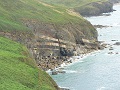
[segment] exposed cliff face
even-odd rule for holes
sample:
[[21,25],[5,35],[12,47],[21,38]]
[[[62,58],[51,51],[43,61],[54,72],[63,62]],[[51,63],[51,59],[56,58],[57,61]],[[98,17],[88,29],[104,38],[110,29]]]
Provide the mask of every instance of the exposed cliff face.
[[[63,56],[71,56],[75,54],[74,52],[78,53],[76,54],[78,55],[82,53],[87,53],[92,51],[98,49],[97,36],[97,32],[94,28],[88,21],[84,20],[84,22],[82,23],[77,23],[59,24],[54,24],[39,22],[35,22],[28,20],[23,21],[23,22],[27,27],[31,29],[31,31],[29,32],[21,32],[17,31],[9,32],[0,32],[0,34],[12,39],[13,40],[22,43],[27,46],[28,49],[30,50],[31,54],[35,59],[38,65],[44,69],[54,69],[54,68],[62,63],[62,60],[67,59]],[[57,59],[53,60],[56,62],[57,65],[56,66],[52,66],[50,63],[52,62],[52,58],[51,61],[49,57],[53,57]],[[58,60],[59,58],[59,56],[60,56],[64,57],[62,59],[60,62],[55,61]],[[49,64],[51,65],[46,66],[47,61]],[[46,57],[46,62],[43,63]]]
[[116,3],[120,2],[120,0],[71,0],[73,1],[69,0],[63,0],[65,1],[57,0],[48,0],[50,1],[46,0],[40,0],[42,1],[53,4],[65,6],[66,7],[67,5],[67,8],[72,8],[76,11],[78,12],[83,16],[94,16],[99,15],[103,13],[112,12],[113,10],[113,4]]
[[[41,2],[38,0],[29,0],[31,1],[25,0],[26,1],[20,0],[16,1],[12,0],[6,1],[8,0],[1,0],[0,3],[1,16],[2,16],[0,20],[0,35],[2,35],[11,39],[17,42],[19,42],[27,46],[27,47],[30,51],[31,54],[35,59],[37,63],[40,67],[45,68],[51,67],[51,63],[55,63],[59,64],[63,62],[60,61],[67,59],[63,57],[70,56],[71,56],[75,54],[78,55],[82,53],[85,53],[90,52],[93,50],[98,49],[97,36],[97,32],[93,26],[86,20],[82,18],[79,14],[69,9],[57,7],[58,6],[53,6],[49,4]],[[52,61],[54,57],[55,61]],[[58,62],[58,58],[59,60],[60,62]]]
[[113,3],[109,1],[104,2],[101,1],[95,2],[88,4],[87,5],[76,8],[74,9],[81,14],[83,16],[94,16],[99,15],[103,13],[112,12],[113,10]]
[[108,0],[112,3],[119,3],[120,1],[120,0]]
[[[97,32],[94,28],[88,21],[84,21],[82,24],[82,25],[79,23],[73,23],[63,24],[55,25],[57,24],[40,23],[38,22],[34,23],[26,21],[24,21],[26,25],[30,28],[32,28],[33,33],[35,37],[36,43],[33,44],[35,44],[34,47],[36,47],[37,50],[35,51],[39,52],[39,55],[46,56],[50,56],[52,54],[54,56],[58,56],[60,52],[60,48],[65,48],[66,50],[71,52],[72,53],[74,48],[75,48],[77,44],[84,45],[87,43],[85,42],[90,43],[96,43],[97,39]],[[45,51],[48,50],[49,52]],[[60,56],[65,56],[63,55],[62,55]],[[96,46],[97,48],[97,45]]]
[[[93,26],[87,21],[82,18],[82,17],[71,11],[56,6],[52,6],[39,1],[40,0],[16,0],[18,1],[12,0],[1,0],[0,3],[0,7],[1,13],[0,11],[1,16],[0,21],[0,36],[3,36],[20,43],[24,45],[28,48],[31,55],[35,60],[37,64],[37,66],[45,70],[49,69],[53,69],[58,66],[63,63],[62,62],[67,60],[69,56],[78,55],[82,53],[82,54],[90,52],[99,48],[99,46],[97,42],[97,32]],[[27,85],[31,85],[36,87],[40,86],[40,90],[59,90],[59,88],[53,80],[46,73],[41,70],[39,71],[35,71],[37,72],[36,77],[33,76],[30,81],[25,80],[28,82],[23,84]],[[33,83],[34,79],[38,79],[38,85],[37,85]],[[20,58],[20,60],[26,61],[24,62],[26,63],[30,63],[30,61],[25,59],[24,60]],[[15,49],[14,53],[17,52],[21,54],[18,50],[20,49]],[[23,82],[25,78],[26,80],[26,77],[22,79],[19,77],[22,83]],[[25,68],[28,68],[27,64]],[[10,49],[6,52],[11,51]],[[34,68],[32,69],[38,69],[36,68],[38,67]],[[18,68],[16,67],[15,71]],[[3,40],[3,42],[7,42],[5,41]],[[9,47],[9,43],[7,46]],[[12,62],[13,64],[13,60],[12,58]],[[31,74],[29,74],[30,76],[31,78]],[[14,46],[13,44],[12,47]],[[9,61],[9,56],[8,59]],[[40,75],[39,77],[37,76]]]

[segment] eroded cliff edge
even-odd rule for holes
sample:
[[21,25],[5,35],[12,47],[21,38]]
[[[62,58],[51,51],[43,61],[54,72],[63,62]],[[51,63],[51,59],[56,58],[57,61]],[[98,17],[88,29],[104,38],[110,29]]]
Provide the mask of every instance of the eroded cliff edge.
[[101,1],[92,2],[88,4],[83,5],[83,6],[73,8],[76,9],[74,10],[78,12],[83,16],[97,16],[102,14],[103,13],[113,12],[114,10],[113,11],[113,6],[115,3],[119,3],[120,1],[120,0],[106,0],[104,1],[105,0]]
[[48,3],[57,5],[66,7],[71,9],[71,8],[75,10],[75,11],[79,13],[83,16],[97,16],[103,14],[101,13],[106,13],[114,11],[113,9],[113,5],[116,3],[119,3],[120,1],[120,0],[91,0],[93,1],[89,0],[77,0],[73,1],[67,0],[62,1],[60,0],[54,0],[56,1],[51,0],[47,1],[49,0],[39,0],[47,3]]
[[55,6],[50,5],[39,1],[40,0],[31,0],[31,2],[18,0],[20,1],[6,1],[1,1],[1,6],[2,10],[1,12],[2,14],[0,31],[0,35],[11,39],[15,41],[23,44],[29,49],[30,53],[36,61],[37,65],[44,70],[53,69],[60,66],[63,62],[63,61],[67,60],[70,56],[83,54],[91,52],[91,51],[99,49],[99,45],[97,39],[97,32],[93,26],[88,21],[83,18],[77,13],[71,10],[66,9]]
[[[48,23],[40,22],[30,20],[26,20],[22,22],[33,31],[29,32],[21,32],[17,31],[9,32],[0,32],[0,34],[12,39],[13,40],[22,43],[27,46],[28,50],[29,49],[31,54],[35,59],[38,65],[42,68],[46,70],[47,69],[54,69],[54,68],[59,66],[63,61],[67,59],[66,56],[70,56],[83,54],[88,53],[94,50],[97,50],[99,47],[97,40],[97,32],[93,26],[87,21],[85,20],[81,23],[76,23],[58,24],[52,24]],[[59,59],[59,63],[58,61]]]
[[88,4],[84,6],[75,8],[75,10],[81,14],[83,16],[96,16],[101,14],[104,13],[112,12],[113,10],[113,3],[112,3],[109,1],[104,2],[100,1],[96,2],[93,2]]

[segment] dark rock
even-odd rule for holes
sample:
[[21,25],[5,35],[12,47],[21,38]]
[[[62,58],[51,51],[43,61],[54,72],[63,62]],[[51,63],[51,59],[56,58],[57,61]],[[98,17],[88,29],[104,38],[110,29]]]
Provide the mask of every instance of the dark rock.
[[109,0],[110,2],[114,4],[115,3],[119,3],[120,1],[120,0]]
[[63,70],[65,68],[62,67],[60,68],[59,69],[59,70]]
[[113,45],[120,45],[120,42],[117,42]]
[[103,50],[105,48],[103,46],[99,46],[98,48],[99,50]]
[[119,41],[117,40],[110,40],[113,41]]
[[113,3],[112,3],[108,1],[104,2],[98,1],[99,2],[95,2],[79,7],[75,8],[75,11],[79,12],[82,16],[97,16],[103,13],[106,13],[114,11],[113,10]]
[[99,25],[94,25],[95,28],[103,28],[107,27],[111,27],[113,26],[109,26],[105,25],[107,26]]
[[108,54],[113,54],[113,52],[109,52]]
[[57,75],[59,73],[56,71],[52,71],[52,75]]
[[117,51],[116,54],[119,54]]
[[60,70],[59,70],[58,69],[58,73],[62,73],[63,74],[67,72]]
[[110,47],[109,50],[113,50],[113,47]]

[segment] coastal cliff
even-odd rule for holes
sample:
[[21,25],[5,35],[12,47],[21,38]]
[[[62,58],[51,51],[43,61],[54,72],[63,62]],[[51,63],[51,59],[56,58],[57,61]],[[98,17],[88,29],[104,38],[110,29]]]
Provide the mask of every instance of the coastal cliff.
[[120,1],[120,0],[109,0],[110,2],[114,4],[115,3],[119,3]]
[[86,20],[82,23],[77,23],[59,24],[59,25],[37,22],[33,22],[29,20],[30,21],[23,21],[26,26],[31,29],[31,32],[26,31],[24,32],[18,31],[14,31],[10,32],[2,31],[0,33],[1,36],[4,36],[10,39],[25,45],[29,50],[31,54],[35,59],[38,66],[45,70],[49,69],[53,69],[56,67],[60,66],[63,62],[63,61],[67,60],[66,56],[70,57],[71,56],[76,55],[85,54],[98,49],[99,47],[99,45],[97,41],[97,32],[93,26],[87,21]]
[[82,16],[96,16],[101,14],[104,13],[112,12],[113,10],[113,3],[109,1],[104,2],[100,1],[96,2],[94,2],[87,4],[87,5],[75,8],[75,11],[79,12]]
[[74,1],[66,0],[63,1],[59,0],[54,0],[56,1],[50,0],[39,0],[47,3],[54,4],[59,6],[63,6],[67,8],[72,9],[77,12],[81,14],[83,16],[97,16],[103,14],[101,13],[106,13],[114,11],[113,8],[113,4],[118,3],[120,2],[120,0],[91,0],[93,1],[89,0],[72,0]]
[[[3,52],[4,50],[5,52],[6,53],[1,52],[0,61],[2,61],[3,60],[5,65],[7,64],[7,68],[5,66],[4,68],[9,71],[9,67],[13,67],[9,72],[4,74],[4,70],[1,75],[1,77],[3,73],[7,78],[11,78],[12,79],[7,81],[4,76],[2,81],[6,80],[6,84],[13,82],[13,86],[14,84],[16,89],[17,88],[15,82],[20,83],[19,86],[21,88],[25,88],[25,87],[29,88],[26,90],[59,90],[59,89],[56,83],[52,80],[50,76],[45,73],[44,70],[47,71],[46,70],[50,69],[52,70],[60,66],[63,62],[68,60],[71,56],[84,54],[89,53],[100,48],[99,44],[97,40],[97,32],[95,28],[91,25],[91,23],[84,19],[81,15],[77,13],[72,9],[70,9],[63,7],[62,8],[58,6],[49,4],[42,2],[40,2],[40,0],[7,0],[0,0],[0,33],[1,41],[0,46]],[[12,73],[11,71],[13,70],[17,70],[14,72],[14,77],[8,75]],[[20,67],[18,66],[21,61],[23,66]],[[10,87],[12,88],[8,90],[13,90],[14,88],[15,87]],[[7,58],[8,62],[3,59]],[[25,69],[27,72],[21,71]],[[24,74],[21,75],[20,71]],[[21,44],[25,46],[26,47],[21,46]],[[8,57],[4,56],[6,55],[10,56]],[[17,65],[14,68],[13,65]],[[20,44],[18,44],[14,43],[16,42]],[[8,65],[10,62],[12,64]],[[30,70],[34,70],[30,72],[29,73]],[[20,76],[25,76],[23,78]],[[4,42],[8,42],[7,44]],[[17,63],[13,63],[17,61]],[[27,89],[23,89],[21,90],[25,90]],[[26,53],[21,53],[24,52]]]
[[[44,70],[53,69],[60,66],[61,64],[71,56],[76,55],[84,54],[98,49],[99,45],[97,41],[97,32],[93,26],[90,23],[77,13],[72,10],[64,8],[62,8],[41,2],[38,0],[31,0],[31,2],[18,0],[19,1],[14,2],[13,0],[9,1],[1,1],[1,9],[3,13],[1,20],[0,35],[5,37],[10,38],[10,39],[25,45],[29,50],[31,55],[35,59],[38,66]],[[9,15],[10,17],[7,16]]]

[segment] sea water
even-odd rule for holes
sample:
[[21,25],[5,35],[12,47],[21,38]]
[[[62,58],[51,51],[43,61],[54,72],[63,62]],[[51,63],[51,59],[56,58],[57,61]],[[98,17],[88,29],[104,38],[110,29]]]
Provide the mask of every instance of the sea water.
[[[58,85],[62,87],[66,87],[70,89],[71,90],[120,90],[120,46],[114,45],[113,44],[117,42],[120,42],[120,5],[118,4],[119,5],[115,5],[114,8],[117,11],[112,12],[110,16],[105,15],[101,16],[86,18],[89,21],[94,25],[106,25],[111,27],[105,27],[101,29],[97,29],[98,33],[98,40],[108,44],[113,48],[113,50],[109,50],[109,47],[95,53],[94,53],[86,58],[85,58],[81,60],[76,63],[66,67],[65,68],[66,73],[62,74],[54,75],[52,77],[57,83]],[[112,52],[112,54],[109,54],[109,52]]]

